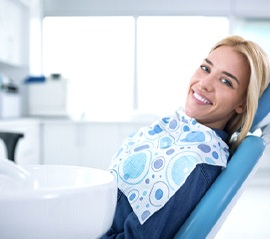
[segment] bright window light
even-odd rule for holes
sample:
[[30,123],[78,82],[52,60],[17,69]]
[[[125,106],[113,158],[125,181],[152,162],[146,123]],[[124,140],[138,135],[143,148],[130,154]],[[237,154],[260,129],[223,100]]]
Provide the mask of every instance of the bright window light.
[[233,29],[234,34],[238,34],[244,37],[249,40],[251,40],[257,43],[265,50],[269,57],[270,55],[270,44],[269,46],[270,38],[270,22],[269,20],[255,19],[243,19],[243,20],[236,23],[235,22],[236,27]]
[[229,33],[229,22],[227,18],[221,17],[146,16],[136,18],[129,16],[121,17],[46,17],[43,22],[43,69],[45,76],[54,73],[60,73],[69,81],[69,101],[70,111],[73,118],[83,118],[87,120],[118,121],[130,120],[135,112],[135,118],[140,116],[169,114],[180,106],[183,106],[188,83],[192,74],[206,56],[213,44]]
[[162,114],[169,114],[180,106],[184,107],[187,89],[189,81],[193,73],[207,55],[212,46],[220,39],[228,35],[229,31],[229,22],[227,18],[221,17],[159,17],[138,17],[138,109],[145,112],[161,115]]
[[83,117],[89,120],[126,120],[131,117],[133,100],[134,62],[134,17],[46,17],[43,22],[43,46],[44,72],[46,76],[52,73],[60,73],[69,81],[69,110],[73,118],[79,118]]

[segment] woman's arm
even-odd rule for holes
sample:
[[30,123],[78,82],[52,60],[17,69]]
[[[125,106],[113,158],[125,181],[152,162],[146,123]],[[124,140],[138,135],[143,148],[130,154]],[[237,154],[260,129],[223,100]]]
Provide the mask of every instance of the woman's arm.
[[122,194],[119,199],[113,224],[111,229],[102,238],[112,239],[113,238],[118,239],[122,238],[129,239],[164,239],[168,238],[169,239],[173,238],[181,226],[214,181],[221,171],[221,167],[204,164],[199,164],[190,175],[187,179],[185,183],[166,204],[163,208],[154,214],[142,225],[140,223],[136,215],[132,210],[126,197]]

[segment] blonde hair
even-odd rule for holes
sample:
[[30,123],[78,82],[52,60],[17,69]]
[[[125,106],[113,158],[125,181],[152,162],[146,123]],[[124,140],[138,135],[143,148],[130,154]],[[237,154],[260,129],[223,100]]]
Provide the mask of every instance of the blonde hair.
[[270,65],[269,60],[267,55],[261,47],[257,44],[251,41],[246,40],[239,36],[230,36],[223,39],[214,45],[210,52],[221,46],[228,46],[233,48],[233,49],[244,57],[249,65],[250,71],[250,75],[248,87],[246,95],[246,109],[244,113],[240,114],[235,114],[232,118],[227,124],[225,128],[231,138],[236,131],[240,130],[235,139],[231,139],[231,146],[233,150],[241,143],[248,133],[252,125],[253,120],[258,107],[258,103],[259,99],[268,85],[270,80]]

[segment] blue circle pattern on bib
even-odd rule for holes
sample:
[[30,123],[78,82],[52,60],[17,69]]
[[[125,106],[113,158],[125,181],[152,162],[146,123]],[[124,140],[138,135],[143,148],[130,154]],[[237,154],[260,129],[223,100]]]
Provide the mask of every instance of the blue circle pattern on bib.
[[126,195],[129,202],[140,222],[142,224],[154,213],[162,208],[166,203],[184,183],[197,164],[204,163],[226,167],[227,160],[229,155],[228,146],[213,130],[199,123],[194,119],[187,117],[183,111],[179,110],[172,117],[164,118],[155,122],[149,127],[143,127],[136,133],[130,136],[125,140],[118,153],[114,158],[109,169],[117,179],[119,189]]

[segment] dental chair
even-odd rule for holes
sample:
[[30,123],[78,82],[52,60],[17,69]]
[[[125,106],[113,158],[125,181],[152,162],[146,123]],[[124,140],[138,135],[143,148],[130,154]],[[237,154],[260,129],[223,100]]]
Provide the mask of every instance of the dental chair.
[[[195,239],[214,238],[234,206],[242,194],[249,181],[255,173],[258,168],[262,154],[263,154],[266,144],[270,142],[270,84],[260,99],[258,108],[250,133],[237,148],[228,163],[227,168],[222,171],[222,172],[204,196],[175,236],[174,239]],[[260,131],[260,136],[255,136],[255,132]]]

